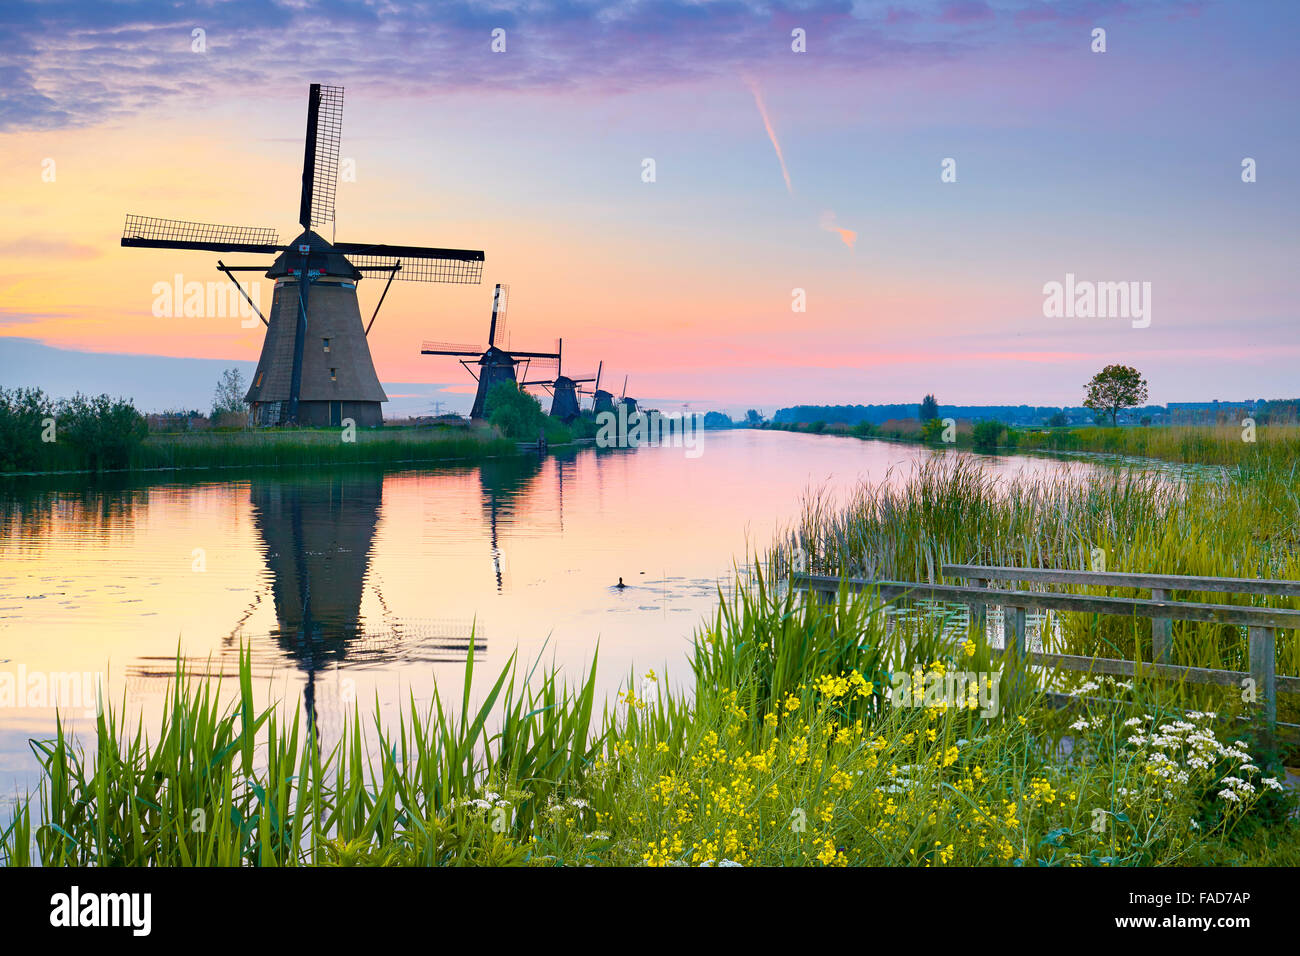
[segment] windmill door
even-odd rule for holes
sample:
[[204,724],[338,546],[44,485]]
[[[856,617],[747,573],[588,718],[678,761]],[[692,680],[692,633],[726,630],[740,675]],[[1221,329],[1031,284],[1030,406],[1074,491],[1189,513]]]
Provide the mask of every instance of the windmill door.
[[330,426],[341,426],[341,401],[331,401],[329,404]]

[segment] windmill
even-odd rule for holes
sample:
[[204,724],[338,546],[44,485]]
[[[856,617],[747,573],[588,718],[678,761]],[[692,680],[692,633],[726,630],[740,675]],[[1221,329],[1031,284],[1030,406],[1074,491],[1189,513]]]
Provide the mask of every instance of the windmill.
[[636,399],[628,397],[626,393],[628,378],[626,374],[622,392],[619,400],[619,404],[626,407],[628,416],[636,413],[638,408]]
[[593,405],[592,412],[595,413],[596,395],[603,395],[607,396],[610,394],[600,389],[600,382],[603,370],[603,360],[598,365],[597,373],[592,381],[593,386],[591,391],[580,388],[576,389],[578,405],[581,406],[581,398],[585,395],[591,395],[593,399]]
[[[344,88],[310,85],[299,214],[302,233],[287,245],[280,244],[275,229],[219,225],[127,215],[121,246],[267,254],[278,254],[272,266],[228,266],[219,260],[216,266],[234,282],[251,306],[256,306],[232,273],[240,271],[262,271],[275,282],[269,319],[258,313],[267,330],[257,368],[247,395],[254,425],[339,425],[345,417],[362,426],[382,424],[381,403],[388,400],[375,372],[367,337],[393,280],[478,284],[485,258],[482,251],[352,242],[326,242],[312,227],[335,222],[335,203]],[[368,325],[363,328],[356,290],[358,280],[370,273],[387,274],[387,282]]]
[[599,383],[599,373],[592,392],[593,404],[592,410],[594,415],[598,415],[604,412],[614,413],[615,409],[615,405],[614,398],[611,392],[600,388]]
[[[487,396],[492,387],[502,382],[518,383],[515,367],[523,363],[527,369],[535,359],[540,365],[560,360],[560,351],[547,352],[504,350],[496,344],[499,338],[504,339],[509,293],[508,285],[496,284],[486,350],[467,345],[424,341],[421,350],[422,355],[449,355],[461,358],[461,363],[478,382],[475,398],[471,412],[471,419],[481,419],[486,417]],[[475,363],[480,367],[477,375],[471,367]],[[476,362],[465,361],[472,357],[478,357]]]
[[600,368],[595,374],[587,373],[567,376],[562,373],[562,339],[560,339],[555,367],[556,375],[550,378],[535,380],[524,380],[519,383],[525,386],[533,385],[545,387],[551,393],[552,399],[549,415],[567,423],[577,419],[581,414],[578,383],[599,382]]

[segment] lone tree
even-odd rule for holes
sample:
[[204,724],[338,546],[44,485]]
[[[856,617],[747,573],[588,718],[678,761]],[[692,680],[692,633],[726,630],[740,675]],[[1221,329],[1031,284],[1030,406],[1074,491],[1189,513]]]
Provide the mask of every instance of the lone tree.
[[1117,414],[1120,409],[1139,406],[1147,401],[1148,394],[1147,383],[1136,369],[1121,365],[1109,365],[1095,375],[1086,387],[1086,396],[1083,404],[1100,415],[1109,414],[1113,426],[1117,425]]
[[211,416],[214,419],[223,414],[231,413],[244,414],[248,411],[244,398],[248,389],[238,368],[233,367],[224,371],[215,388]]
[[927,394],[920,405],[919,412],[919,421],[926,422],[939,418],[939,407],[936,398],[931,394]]

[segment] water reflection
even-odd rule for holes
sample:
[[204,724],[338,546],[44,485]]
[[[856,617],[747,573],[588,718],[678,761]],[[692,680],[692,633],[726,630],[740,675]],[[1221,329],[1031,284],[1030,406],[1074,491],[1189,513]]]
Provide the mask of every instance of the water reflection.
[[[632,450],[564,449],[547,457],[525,456],[431,467],[225,470],[186,475],[162,473],[103,481],[80,476],[25,482],[0,481],[0,668],[108,673],[110,700],[123,700],[154,727],[181,650],[188,673],[235,675],[241,645],[251,650],[257,693],[304,704],[325,737],[353,700],[391,715],[413,698],[426,705],[438,685],[458,700],[473,634],[476,694],[516,653],[525,670],[536,660],[572,673],[584,673],[599,648],[598,692],[612,698],[627,675],[651,667],[673,679],[690,676],[684,660],[698,622],[715,613],[717,594],[799,514],[806,491],[826,486],[846,497],[863,481],[905,481],[910,465],[935,453],[915,447],[798,434],[739,432],[708,434],[704,455],[688,460],[680,449],[648,447]],[[0,793],[34,784],[27,738],[50,733],[53,712],[0,710]],[[1060,463],[1020,458],[987,461],[995,473],[1059,472]]]

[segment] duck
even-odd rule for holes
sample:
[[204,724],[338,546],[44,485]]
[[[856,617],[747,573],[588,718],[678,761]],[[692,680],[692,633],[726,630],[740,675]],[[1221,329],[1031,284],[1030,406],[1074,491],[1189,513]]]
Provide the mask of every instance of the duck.
[[621,590],[627,587],[623,580],[621,576],[620,576],[617,583],[614,587]]

